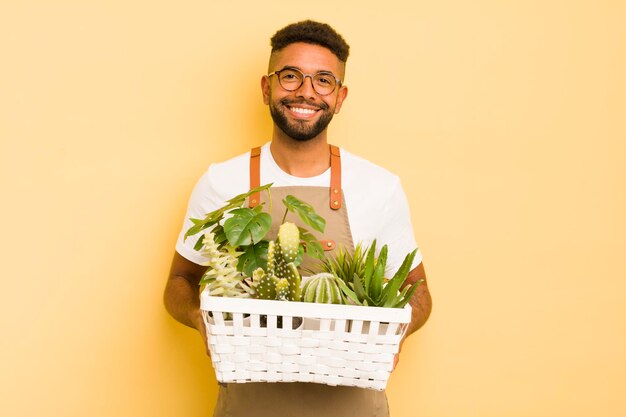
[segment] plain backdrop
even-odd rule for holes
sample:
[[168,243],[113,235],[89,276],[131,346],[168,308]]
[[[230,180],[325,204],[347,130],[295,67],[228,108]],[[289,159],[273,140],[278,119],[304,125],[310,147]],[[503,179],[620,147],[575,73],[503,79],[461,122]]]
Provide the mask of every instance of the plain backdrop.
[[331,24],[351,43],[346,82],[351,92],[330,129],[329,140],[400,175],[410,202],[415,234],[423,254],[435,307],[430,322],[407,342],[387,388],[393,417],[626,416],[626,402],[621,399],[626,385],[626,195],[626,4],[621,1],[388,1],[384,2],[184,1],[6,1],[0,2],[0,152],[2,288],[0,292],[0,415],[9,417],[210,416],[218,388],[198,334],[174,322],[165,311],[160,300],[191,187],[210,163],[230,158],[270,139],[272,121],[261,99],[260,78],[266,72],[270,35],[286,24],[311,17]]

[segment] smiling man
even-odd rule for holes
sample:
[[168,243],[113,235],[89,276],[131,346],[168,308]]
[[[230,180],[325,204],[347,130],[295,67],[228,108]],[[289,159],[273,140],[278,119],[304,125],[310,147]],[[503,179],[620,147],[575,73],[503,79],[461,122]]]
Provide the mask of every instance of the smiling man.
[[[357,243],[369,245],[376,239],[380,247],[388,245],[389,277],[399,268],[405,255],[416,249],[407,201],[398,177],[388,171],[344,150],[328,144],[328,126],[334,115],[339,113],[348,93],[344,80],[349,47],[343,38],[328,25],[308,20],[289,25],[277,32],[271,39],[272,50],[267,74],[260,79],[263,101],[268,106],[274,123],[271,141],[244,154],[223,162],[210,165],[195,187],[176,248],[164,296],[166,308],[175,319],[188,326],[198,329],[206,344],[206,336],[199,306],[199,282],[206,269],[206,259],[194,249],[195,239],[184,239],[184,233],[192,224],[190,218],[202,218],[208,213],[224,205],[226,201],[261,184],[273,183],[272,198],[277,202],[290,193],[314,206],[317,212],[326,219],[326,229],[319,238],[329,256],[338,246],[352,251]],[[251,417],[332,417],[383,417],[389,415],[385,392],[352,387],[305,383],[243,383],[239,384],[221,384],[214,416]],[[412,319],[407,335],[423,326],[430,313],[432,303],[426,282],[418,288],[411,301]],[[405,286],[426,278],[421,255],[418,251]],[[275,233],[282,216],[281,204],[273,204],[271,214],[274,222],[271,233]],[[262,195],[253,195],[248,202],[251,207],[262,203]]]

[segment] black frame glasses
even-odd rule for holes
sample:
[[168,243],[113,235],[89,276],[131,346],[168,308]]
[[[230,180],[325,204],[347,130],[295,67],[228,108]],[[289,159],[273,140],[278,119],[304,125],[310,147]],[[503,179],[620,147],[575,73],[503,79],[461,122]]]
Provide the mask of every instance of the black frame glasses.
[[[276,75],[281,86],[281,87],[287,91],[297,91],[303,84],[308,76],[311,79],[312,87],[317,94],[324,96],[332,94],[337,88],[341,86],[342,81],[336,77],[331,72],[323,71],[313,74],[306,74],[297,68],[293,67],[286,67],[282,69],[275,71],[267,75],[269,77]],[[288,82],[285,84],[286,80],[280,74],[286,71],[288,71],[299,74],[299,83]],[[335,83],[330,91],[326,92],[322,92],[318,91],[318,88],[326,88],[323,83],[326,82],[328,77],[332,78]]]

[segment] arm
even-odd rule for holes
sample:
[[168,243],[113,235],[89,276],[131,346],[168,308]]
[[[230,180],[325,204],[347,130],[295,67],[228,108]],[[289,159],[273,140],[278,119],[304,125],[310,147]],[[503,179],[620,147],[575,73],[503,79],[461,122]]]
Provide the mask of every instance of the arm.
[[176,252],[175,253],[172,262],[170,272],[164,293],[164,302],[166,309],[172,317],[184,325],[197,329],[200,333],[206,345],[206,333],[204,323],[201,316],[199,294],[199,282],[207,267],[196,264],[188,260]]
[[[408,336],[416,331],[424,325],[430,315],[432,307],[432,300],[427,285],[425,272],[423,263],[421,263],[411,271],[402,287],[403,288],[416,282],[421,279],[424,279],[423,283],[418,286],[416,291],[409,302],[412,308],[412,317],[407,331],[399,346],[399,352],[402,348],[402,345]],[[399,360],[399,353],[395,355],[393,368],[395,368]]]
[[407,332],[405,338],[423,326],[427,320],[431,312],[432,306],[431,296],[429,292],[426,280],[426,276],[423,263],[421,263],[411,271],[402,287],[405,287],[423,279],[422,284],[418,285],[417,289],[413,296],[409,302],[412,308],[412,318]]

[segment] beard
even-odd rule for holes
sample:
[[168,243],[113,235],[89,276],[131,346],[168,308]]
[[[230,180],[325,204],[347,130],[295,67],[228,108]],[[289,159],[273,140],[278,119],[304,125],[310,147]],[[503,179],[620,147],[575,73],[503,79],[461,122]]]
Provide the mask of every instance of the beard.
[[274,122],[286,135],[295,140],[301,142],[307,141],[313,139],[326,129],[333,117],[334,111],[329,109],[329,107],[325,102],[318,105],[322,113],[318,120],[312,124],[306,120],[302,120],[290,121],[287,116],[286,112],[288,112],[287,105],[304,104],[304,101],[291,101],[284,99],[280,101],[280,107],[272,103],[269,105],[271,116]]

